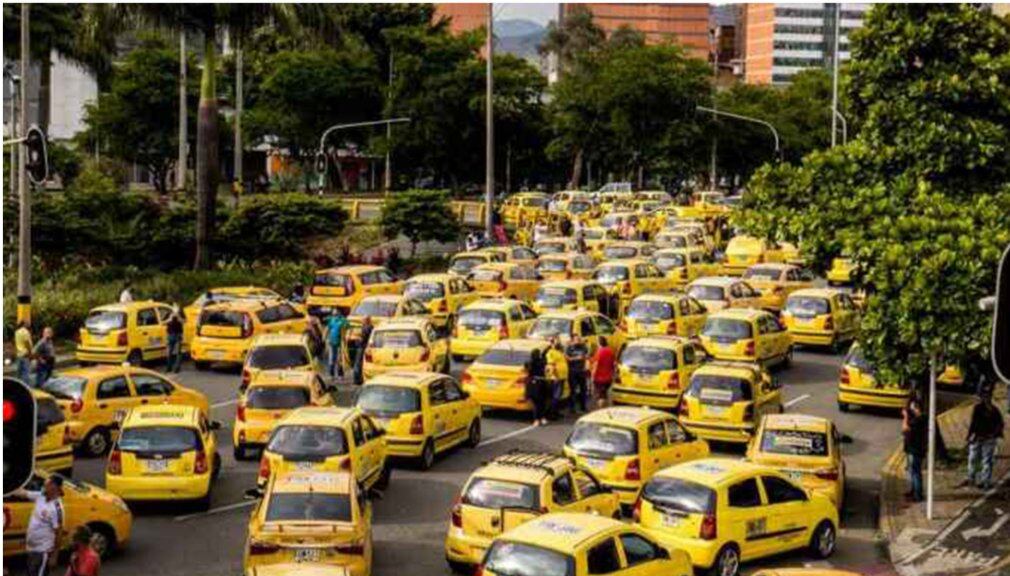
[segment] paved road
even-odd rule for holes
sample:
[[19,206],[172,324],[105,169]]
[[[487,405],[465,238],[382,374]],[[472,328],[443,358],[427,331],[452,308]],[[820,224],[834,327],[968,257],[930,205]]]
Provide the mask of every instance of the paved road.
[[[239,379],[236,373],[219,372],[199,373],[186,369],[179,380],[206,393],[213,406],[213,418],[222,422],[219,438],[224,467],[215,487],[211,512],[198,515],[173,505],[136,510],[133,537],[126,550],[103,566],[104,576],[144,574],[224,576],[241,574],[242,555],[250,504],[242,499],[242,492],[253,484],[257,471],[256,462],[237,462],[232,459],[231,430]],[[460,448],[446,455],[428,472],[397,467],[384,499],[375,503],[374,532],[375,550],[374,575],[383,576],[401,574],[408,565],[413,576],[448,575],[443,557],[443,539],[450,505],[469,474],[481,462],[512,449],[560,451],[572,421],[558,422],[544,428],[530,428],[525,418],[496,412],[484,414],[484,443],[476,449]],[[841,358],[827,353],[797,351],[792,368],[779,372],[788,411],[826,416],[835,420],[841,431],[852,436],[855,442],[845,447],[849,489],[837,554],[827,562],[818,562],[815,566],[832,566],[876,574],[887,574],[885,555],[875,541],[879,470],[899,437],[900,421],[894,414],[858,412],[840,414],[833,397]],[[102,486],[104,459],[81,460],[75,466],[75,476]],[[799,552],[748,566],[748,572],[759,567],[803,566],[811,560]],[[350,403],[353,390],[341,389],[340,403]],[[725,454],[738,457],[741,451],[716,447]]]

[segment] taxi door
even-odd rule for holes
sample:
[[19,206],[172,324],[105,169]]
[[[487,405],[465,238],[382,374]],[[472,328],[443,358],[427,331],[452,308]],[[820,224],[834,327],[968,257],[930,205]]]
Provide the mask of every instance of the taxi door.
[[517,303],[510,307],[506,313],[506,320],[510,337],[517,338],[523,338],[527,333],[535,315],[528,315],[524,309],[525,305]]
[[528,266],[514,266],[507,272],[509,285],[515,287],[514,294],[517,298],[526,301],[532,301],[535,297],[539,284],[536,271]]
[[776,316],[767,316],[768,333],[767,337],[770,338],[773,343],[772,347],[773,355],[778,357],[782,357],[788,354],[792,345],[792,337],[781,321]]
[[674,291],[677,283],[673,279],[669,278],[657,267],[653,264],[650,263],[645,265],[648,271],[648,275],[652,282],[653,287],[652,289],[657,292],[666,293]]
[[765,536],[770,532],[768,512],[764,504],[763,496],[756,477],[748,477],[728,487],[728,494],[725,521],[720,518],[719,528],[721,538],[724,525],[727,530],[727,537],[738,543],[741,549],[741,559],[745,561],[768,554],[770,539]]
[[305,332],[308,328],[309,322],[307,314],[298,310],[293,306],[287,303],[282,303],[277,308],[277,312],[279,319],[279,329],[281,332],[299,334]]
[[140,403],[140,402],[125,374],[105,378],[98,383],[95,389],[95,402],[89,411],[91,415],[87,420],[103,424],[111,422],[114,429],[118,429],[120,424],[125,417],[128,411]]
[[449,338],[441,334],[433,325],[429,324],[426,330],[426,336],[430,353],[430,359],[429,363],[433,371],[437,371],[445,364],[449,354]]
[[755,418],[755,425],[759,424],[762,417],[766,414],[778,413],[782,412],[781,393],[779,385],[774,379],[753,384],[755,408],[754,412]]
[[351,429],[354,446],[352,450],[352,463],[356,479],[370,486],[378,477],[383,464],[380,446],[381,438],[378,431],[367,417],[359,415],[351,422]]
[[648,452],[642,455],[642,466],[641,475],[644,481],[651,478],[655,473],[677,462],[676,456],[678,451],[675,446],[671,444],[667,435],[665,423],[661,421],[650,423],[646,430],[647,446]]
[[707,313],[704,312],[704,308],[689,296],[682,296],[678,301],[676,309],[677,334],[684,337],[691,338],[697,337],[700,333],[704,326],[707,318]]
[[129,344],[131,348],[140,347],[145,358],[161,357],[167,354],[167,336],[165,324],[159,320],[158,313],[154,306],[138,309],[135,316],[137,341]]
[[706,441],[697,438],[690,435],[688,431],[676,420],[672,418],[664,421],[668,437],[673,450],[674,463],[680,463],[701,458],[709,457],[710,452],[709,446]]
[[606,311],[601,308],[601,303],[606,303],[610,297],[605,290],[595,285],[585,285],[581,289],[575,288],[579,293],[576,300],[581,300],[578,306],[590,311],[603,313]]
[[730,300],[729,307],[738,308],[750,308],[757,307],[759,303],[760,293],[756,291],[748,285],[740,282],[734,284],[729,288]]
[[431,437],[434,442],[436,451],[442,450],[450,441],[452,432],[456,426],[455,417],[452,412],[453,408],[452,404],[449,400],[449,394],[444,378],[430,384],[428,388],[428,397],[431,417]]
[[578,512],[595,513],[601,516],[609,517],[619,510],[618,498],[612,493],[605,491],[597,479],[584,470],[576,468],[572,470],[571,475],[578,493],[578,499],[576,507]]
[[860,320],[856,305],[847,294],[843,294],[836,295],[832,304],[834,311],[836,329],[839,333],[848,334],[857,332]]
[[765,508],[768,532],[777,536],[768,539],[766,553],[773,554],[803,546],[807,541],[806,537],[808,521],[806,512],[807,506],[807,495],[802,489],[777,476],[762,476],[761,479],[767,504]]
[[479,299],[478,295],[466,280],[455,278],[451,278],[449,284],[451,301],[447,304],[450,314],[458,314],[459,310],[465,306]]

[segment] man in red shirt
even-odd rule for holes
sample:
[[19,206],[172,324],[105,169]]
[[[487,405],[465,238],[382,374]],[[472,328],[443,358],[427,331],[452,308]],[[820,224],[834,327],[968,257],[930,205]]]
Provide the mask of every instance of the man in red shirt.
[[606,405],[607,399],[607,392],[613,380],[615,367],[615,358],[614,351],[610,348],[606,339],[602,335],[599,339],[599,345],[595,354],[592,360],[592,368],[594,392],[598,407],[602,407]]
[[86,526],[81,526],[75,532],[73,536],[73,548],[66,576],[98,576],[101,561],[99,556],[95,550],[91,547],[92,531]]

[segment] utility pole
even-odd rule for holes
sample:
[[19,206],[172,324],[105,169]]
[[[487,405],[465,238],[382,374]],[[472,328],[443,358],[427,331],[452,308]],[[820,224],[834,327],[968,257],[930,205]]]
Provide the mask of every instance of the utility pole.
[[936,391],[937,357],[936,351],[930,353],[930,374],[929,387],[928,434],[926,500],[926,515],[928,520],[933,520],[934,488],[934,475],[936,440]]
[[[31,195],[26,168],[27,148],[25,141],[17,144],[19,151],[18,171],[19,193],[19,219],[17,304],[16,315],[18,322],[31,320]],[[29,30],[30,3],[21,3],[20,35],[20,65],[21,69],[20,96],[20,126],[18,132],[20,136],[26,135],[28,130],[28,79],[30,59]]]
[[[383,191],[388,195],[392,186],[391,149],[391,124],[386,124],[386,146]],[[391,105],[393,90],[393,82],[394,74],[393,70],[394,64],[394,58],[392,48],[390,48],[388,68],[387,106]]]
[[[10,69],[11,93],[10,139],[15,140],[19,137],[18,128],[19,117],[18,114],[18,104],[21,79],[13,74],[13,69]],[[14,176],[16,168],[18,164],[17,160],[19,153],[19,146],[12,146],[10,152],[10,164],[11,168],[10,179],[10,196],[13,198],[17,196],[18,190],[18,180]]]
[[831,147],[835,147],[837,142],[838,100],[839,60],[841,6],[840,2],[833,5],[835,11],[834,34],[834,42],[832,64],[833,68],[832,91],[832,110],[831,141]]
[[185,32],[180,32],[180,70],[179,93],[178,157],[176,169],[177,173],[176,182],[177,189],[184,190],[186,186],[187,166],[188,130],[187,113],[187,63],[186,40]]
[[485,224],[487,237],[491,238],[493,234],[494,173],[494,144],[493,119],[493,3],[488,3],[486,50],[487,65],[486,78],[486,179],[485,202]]
[[[712,99],[713,110],[717,110],[717,86],[719,70],[718,65],[718,42],[720,34],[720,30],[717,26],[710,30],[710,40],[713,70]],[[717,133],[714,126],[717,114],[713,111],[713,131],[710,164],[710,190],[716,190],[718,186],[717,173],[717,150],[718,142]]]
[[241,38],[236,35],[235,40],[236,90],[234,138],[234,172],[233,181],[235,206],[237,207],[243,190],[243,148],[242,121],[244,95],[243,86],[243,52],[241,42]]

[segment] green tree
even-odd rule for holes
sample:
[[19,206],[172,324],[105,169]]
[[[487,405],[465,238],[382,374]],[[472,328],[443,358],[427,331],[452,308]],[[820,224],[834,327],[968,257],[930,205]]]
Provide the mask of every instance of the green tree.
[[415,257],[417,244],[424,241],[450,242],[458,238],[460,231],[460,225],[452,210],[448,191],[440,190],[407,190],[388,197],[382,208],[379,223],[385,237],[392,240],[404,235],[411,243],[411,257]]

